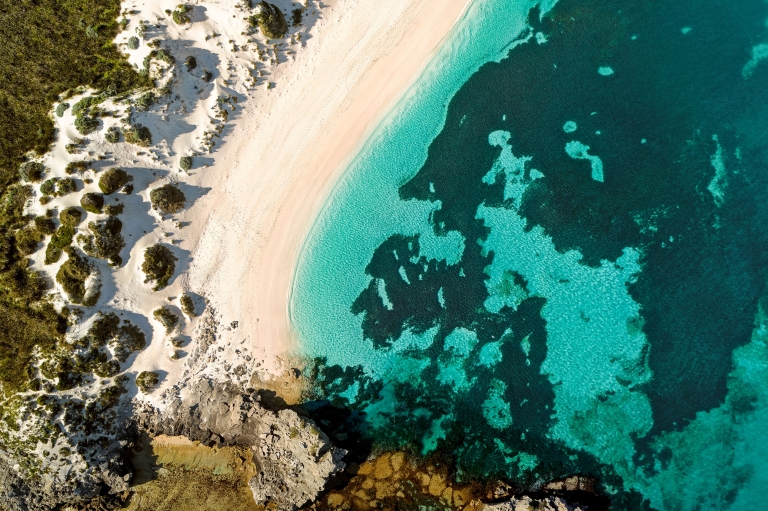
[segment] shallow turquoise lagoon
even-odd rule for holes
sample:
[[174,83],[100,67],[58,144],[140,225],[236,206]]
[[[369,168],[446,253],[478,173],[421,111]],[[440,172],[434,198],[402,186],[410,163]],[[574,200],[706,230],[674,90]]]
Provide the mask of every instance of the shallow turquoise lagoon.
[[315,407],[332,406],[342,418],[330,432],[341,444],[351,435],[379,446],[449,456],[460,478],[506,477],[525,489],[571,473],[596,475],[614,510],[758,509],[768,482],[768,271],[768,5],[761,1],[655,1],[645,2],[562,0],[544,5],[516,0],[475,0],[424,74],[376,131],[347,170],[306,241],[293,284],[290,308],[303,355],[315,360]]

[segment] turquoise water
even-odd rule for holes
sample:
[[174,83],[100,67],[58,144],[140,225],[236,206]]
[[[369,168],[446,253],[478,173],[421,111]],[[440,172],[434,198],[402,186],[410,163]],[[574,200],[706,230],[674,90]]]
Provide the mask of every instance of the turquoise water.
[[411,90],[375,132],[344,174],[306,241],[293,284],[290,309],[303,355],[315,360],[317,407],[328,401],[346,420],[333,434],[342,445],[351,429],[383,448],[404,448],[450,456],[460,478],[505,477],[524,489],[572,473],[596,475],[614,510],[758,509],[768,478],[768,321],[765,283],[768,266],[768,92],[768,7],[763,1],[651,1],[636,5],[618,1],[562,0],[545,5],[511,0],[477,0]]

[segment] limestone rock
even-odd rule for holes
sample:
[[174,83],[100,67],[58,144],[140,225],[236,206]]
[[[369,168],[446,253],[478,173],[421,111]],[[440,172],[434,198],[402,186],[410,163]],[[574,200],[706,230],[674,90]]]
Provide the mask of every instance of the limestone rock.
[[261,405],[257,394],[243,393],[230,383],[218,384],[205,380],[192,384],[170,400],[162,411],[146,405],[135,414],[139,426],[151,435],[181,435],[208,445],[230,445],[251,446],[258,472],[249,482],[256,504],[265,506],[269,504],[278,510],[292,511],[317,497],[330,477],[344,470],[346,464],[341,460],[347,452],[332,445],[327,436],[309,419],[301,417],[292,410],[270,411]]

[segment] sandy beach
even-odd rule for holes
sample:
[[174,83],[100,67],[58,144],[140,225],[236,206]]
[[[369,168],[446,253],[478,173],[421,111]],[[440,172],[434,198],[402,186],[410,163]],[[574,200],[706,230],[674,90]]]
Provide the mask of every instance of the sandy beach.
[[210,189],[184,216],[191,223],[182,246],[192,253],[187,285],[194,291],[206,296],[225,324],[238,321],[237,338],[245,340],[275,374],[287,368],[283,356],[294,343],[288,316],[288,299],[292,275],[305,236],[345,166],[381,118],[390,110],[414,81],[466,8],[467,0],[419,0],[383,3],[370,0],[341,0],[330,5],[303,50],[292,61],[279,66],[275,89],[247,103],[221,149],[214,154],[215,163],[205,171],[200,186]]

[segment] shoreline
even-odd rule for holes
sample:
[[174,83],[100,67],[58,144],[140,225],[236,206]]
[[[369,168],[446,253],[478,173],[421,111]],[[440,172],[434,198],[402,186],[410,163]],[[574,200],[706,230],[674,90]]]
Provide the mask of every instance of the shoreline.
[[[254,352],[264,357],[266,370],[276,376],[284,372],[297,341],[289,320],[289,301],[293,278],[303,244],[323,206],[354,156],[374,129],[409,90],[459,20],[464,15],[471,0],[415,0],[408,5],[380,7],[370,0],[355,2],[351,8],[339,13],[349,2],[341,1],[330,6],[307,49],[299,53],[283,74],[266,105],[246,103],[242,117],[215,156],[215,163],[206,171],[201,184],[211,189],[184,215],[195,225],[195,218],[206,218],[205,225],[196,226],[188,281],[191,288],[205,293],[225,324],[238,320],[237,336],[250,343]],[[367,19],[356,18],[352,9],[373,14]],[[262,111],[268,115],[261,124],[257,118]]]

